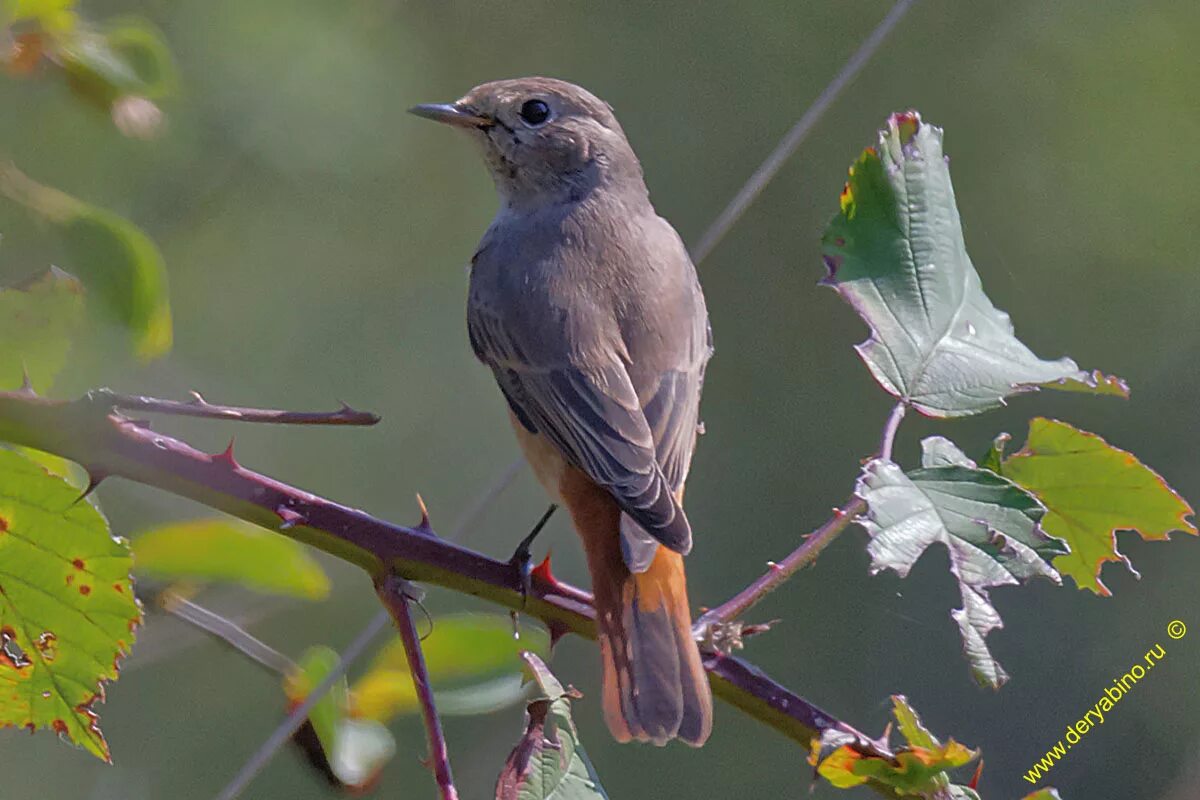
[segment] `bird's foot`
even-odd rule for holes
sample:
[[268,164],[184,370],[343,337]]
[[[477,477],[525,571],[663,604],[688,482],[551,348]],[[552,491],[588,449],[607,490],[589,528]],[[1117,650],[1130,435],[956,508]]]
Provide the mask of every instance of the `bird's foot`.
[[531,548],[533,542],[557,509],[557,505],[552,503],[527,536],[520,542],[509,561],[518,572],[521,587],[522,607],[524,609],[532,589],[532,582],[533,566]]

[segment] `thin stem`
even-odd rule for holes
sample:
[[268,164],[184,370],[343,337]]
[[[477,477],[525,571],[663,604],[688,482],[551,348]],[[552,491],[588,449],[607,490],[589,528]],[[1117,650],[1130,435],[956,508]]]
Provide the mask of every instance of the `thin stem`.
[[880,460],[891,461],[894,442],[899,426],[907,411],[907,405],[901,401],[896,404],[889,416],[884,429],[878,454]]
[[176,592],[168,590],[159,595],[159,605],[168,613],[201,629],[276,674],[285,675],[295,669],[295,663],[281,653],[255,637],[231,620],[182,596]]
[[[866,502],[854,495],[841,507],[835,510],[833,516],[804,539],[802,543],[780,562],[769,562],[767,572],[721,605],[705,613],[694,625],[694,631],[699,639],[720,639],[722,635],[718,628],[738,619],[767,595],[785,582],[800,569],[813,563],[821,552],[866,509]],[[892,410],[884,427],[878,457],[890,461],[897,430],[908,408],[902,400]],[[740,645],[740,639],[734,630],[732,640],[735,647]]]
[[389,615],[382,613],[375,616],[344,651],[338,664],[313,690],[300,704],[296,706],[245,764],[215,800],[236,800],[245,790],[253,779],[264,769],[278,751],[304,723],[312,709],[345,674],[351,665],[361,657],[378,634],[386,628]]
[[393,575],[388,575],[376,587],[380,598],[398,627],[417,696],[422,710],[430,751],[430,761],[442,800],[457,800],[458,796],[453,781],[447,745],[435,703],[421,644],[411,613],[411,598],[406,590],[407,582]]
[[369,426],[380,422],[380,417],[374,413],[358,411],[343,403],[338,410],[330,412],[302,412],[218,405],[209,403],[198,393],[192,391],[192,401],[175,401],[137,395],[120,394],[104,388],[88,392],[88,399],[97,405],[109,408],[169,415],[208,418],[251,423],[306,425],[330,425]]
[[743,186],[701,238],[692,253],[694,261],[698,264],[708,256],[799,147],[816,124],[840,94],[855,78],[914,4],[916,0],[898,0],[889,12],[859,47],[838,73]]

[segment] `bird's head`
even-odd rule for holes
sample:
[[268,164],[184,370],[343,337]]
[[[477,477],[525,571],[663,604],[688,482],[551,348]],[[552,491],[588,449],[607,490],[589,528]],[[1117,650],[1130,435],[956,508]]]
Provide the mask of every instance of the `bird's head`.
[[535,77],[489,82],[476,87],[454,103],[418,105],[409,110],[416,115],[467,130],[482,146],[485,159],[502,199],[512,206],[578,201],[599,188],[646,193],[640,165],[609,105],[580,87],[557,79]]

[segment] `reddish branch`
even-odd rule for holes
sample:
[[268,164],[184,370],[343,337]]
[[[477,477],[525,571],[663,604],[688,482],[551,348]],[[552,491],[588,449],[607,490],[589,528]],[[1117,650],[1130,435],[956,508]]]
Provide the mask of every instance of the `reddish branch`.
[[[592,596],[577,588],[536,574],[527,602],[523,602],[521,577],[511,563],[495,559],[437,537],[424,517],[418,527],[399,526],[299,489],[241,466],[230,449],[216,454],[205,453],[114,412],[113,406],[131,407],[121,403],[99,402],[94,395],[73,401],[50,400],[22,391],[0,393],[0,439],[59,455],[86,467],[94,484],[110,476],[118,476],[186,497],[318,548],[363,568],[378,583],[391,574],[413,581],[435,584],[476,596],[541,619],[556,634],[570,632],[595,639]],[[704,659],[716,695],[807,747],[812,739],[831,729],[853,736],[852,747],[866,755],[894,759],[887,747],[796,695],[744,660],[712,651]],[[161,410],[172,405],[142,397],[140,410]],[[245,414],[230,418],[248,421],[272,416]]]
[[447,744],[435,704],[434,696],[419,637],[413,620],[411,606],[415,599],[407,582],[393,575],[389,575],[376,583],[377,593],[395,622],[400,634],[417,697],[421,707],[430,749],[430,765],[434,773],[441,800],[459,800],[453,781]]

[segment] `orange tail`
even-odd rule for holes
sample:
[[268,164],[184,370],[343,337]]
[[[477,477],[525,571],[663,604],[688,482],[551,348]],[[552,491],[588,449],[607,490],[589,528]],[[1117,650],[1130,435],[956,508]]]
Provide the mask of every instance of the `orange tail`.
[[696,747],[706,742],[712,728],[712,695],[696,643],[691,636],[691,620],[682,555],[661,546],[648,570],[632,575],[622,559],[619,531],[620,512],[614,500],[604,490],[569,479],[560,489],[584,544],[592,579],[603,664],[603,706],[607,724],[617,741],[651,741],[660,746],[677,737]]

